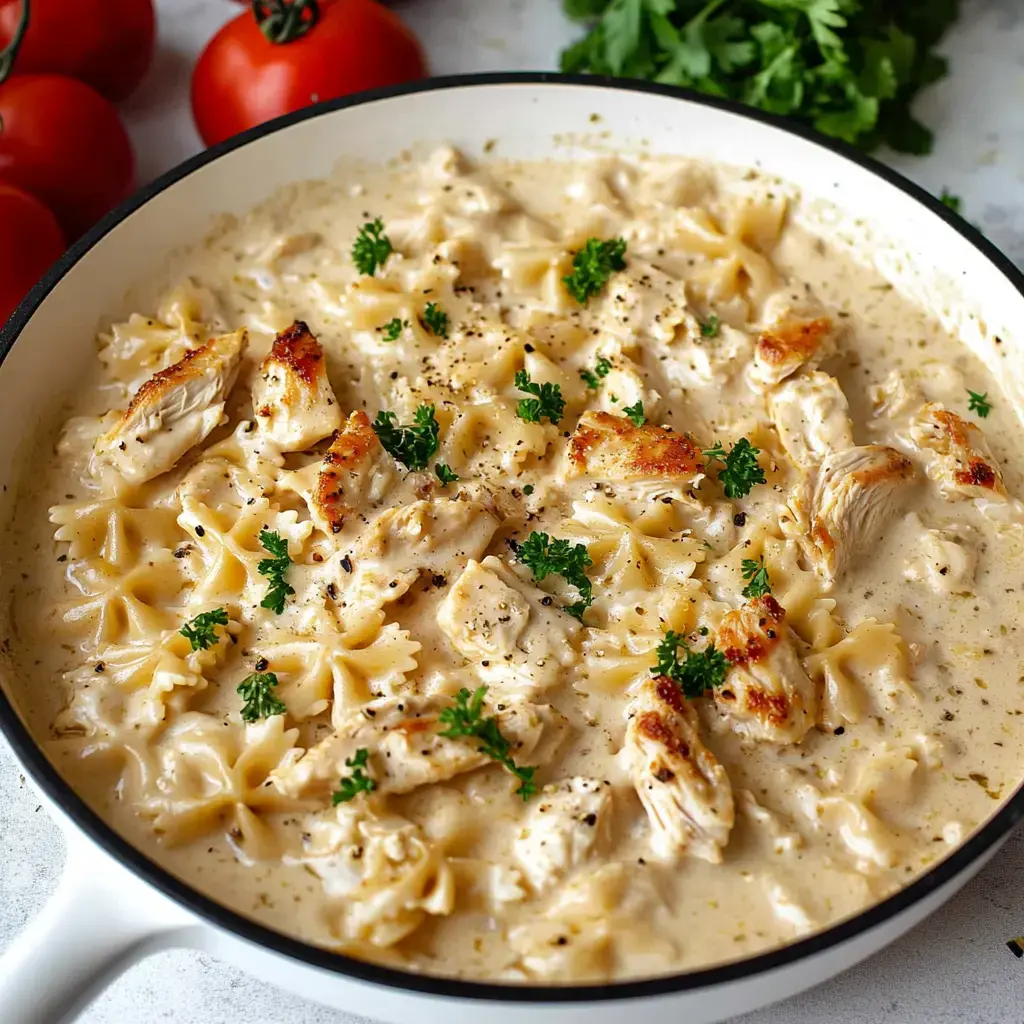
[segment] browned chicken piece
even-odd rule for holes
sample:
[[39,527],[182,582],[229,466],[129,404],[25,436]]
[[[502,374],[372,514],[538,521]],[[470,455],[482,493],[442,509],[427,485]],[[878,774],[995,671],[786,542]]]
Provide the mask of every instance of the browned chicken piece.
[[854,442],[847,400],[837,380],[825,373],[818,371],[791,378],[773,390],[769,397],[769,406],[781,442],[787,454],[796,466],[803,471],[810,471],[831,453],[853,447]]
[[949,500],[972,499],[978,498],[1004,502],[1008,497],[1001,472],[979,427],[936,403],[926,403],[910,423],[909,433],[913,441],[928,458],[927,475],[937,483],[943,495]]
[[836,346],[836,329],[832,320],[820,306],[793,295],[780,294],[767,300],[764,321],[766,325],[758,335],[751,375],[755,381],[766,386],[774,386],[803,366],[812,366],[832,355]]
[[131,485],[140,484],[170,470],[189,449],[202,442],[221,422],[227,398],[237,378],[241,357],[248,343],[246,330],[210,339],[202,346],[191,350],[178,362],[157,373],[142,385],[117,423],[96,441],[91,466],[93,474],[102,478],[112,473]]
[[625,747],[630,773],[637,793],[650,818],[652,850],[663,860],[673,861],[683,854],[718,864],[734,823],[734,807],[731,787],[726,771],[700,740],[697,714],[674,682],[665,677],[644,680],[629,707]]
[[591,477],[602,481],[673,482],[689,487],[703,478],[705,468],[701,451],[691,438],[651,424],[636,427],[628,418],[604,412],[589,411],[583,414],[569,444],[570,475]]
[[328,377],[323,350],[304,322],[297,321],[277,335],[270,353],[261,365],[252,389],[253,408],[258,422],[269,437],[284,451],[295,451],[307,448],[341,427],[342,416]]
[[363,411],[354,411],[349,417],[344,427],[335,437],[326,453],[311,496],[311,513],[319,528],[329,534],[336,534],[342,530],[346,517],[358,510],[363,510],[373,499],[374,482],[390,479],[392,474],[388,458],[373,429],[369,418]]
[[784,744],[799,743],[816,721],[818,702],[816,687],[805,671],[797,654],[796,641],[785,622],[785,609],[769,594],[751,600],[742,607],[726,614],[718,628],[716,644],[731,665],[724,684],[713,692],[716,705],[728,719],[734,732],[749,739]]
[[[797,518],[807,522],[808,530],[801,543],[816,572],[830,585],[839,577],[855,552],[863,553],[880,534],[885,524],[898,510],[904,486],[915,477],[913,464],[894,448],[878,445],[855,447],[829,455],[820,466],[815,483],[808,516],[806,509],[796,508]],[[793,505],[800,506],[800,498]]]

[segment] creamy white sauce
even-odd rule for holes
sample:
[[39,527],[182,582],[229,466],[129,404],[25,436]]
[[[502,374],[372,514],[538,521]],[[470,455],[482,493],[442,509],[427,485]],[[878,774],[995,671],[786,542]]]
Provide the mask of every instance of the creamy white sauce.
[[[947,500],[870,391],[895,371],[984,431],[1010,495],[1021,493],[1020,423],[981,363],[882,280],[790,226],[780,183],[669,162],[467,166],[444,152],[428,164],[292,187],[207,239],[187,260],[188,279],[148,318],[115,327],[101,344],[102,368],[83,386],[59,444],[45,437],[8,543],[18,698],[66,777],[134,844],[204,893],[293,936],[413,970],[464,977],[564,982],[666,973],[750,955],[828,925],[894,892],[951,851],[1015,789],[1024,763],[1020,653],[1022,536],[1017,509]],[[661,857],[623,752],[630,698],[649,676],[664,629],[715,631],[726,612],[743,604],[740,559],[764,557],[799,660],[828,708],[799,744],[744,739],[708,697],[696,699],[700,738],[726,771],[736,818],[717,864],[681,847]],[[837,353],[819,363],[846,394],[855,444],[895,444],[915,471],[879,535],[858,546],[831,591],[815,573],[784,505],[817,470],[788,460],[771,421],[768,390],[749,375],[760,328],[788,292],[820,305],[840,329]],[[275,783],[273,774],[377,698],[439,701],[488,682],[489,713],[517,700],[555,707],[568,721],[562,745],[534,735],[516,763],[538,765],[537,782],[555,787],[524,803],[501,768],[489,765],[402,793],[361,796],[334,811],[327,790]],[[251,422],[250,388],[275,333],[302,319],[322,345],[341,412],[392,410],[407,424],[420,403],[435,404],[443,460],[461,479],[443,490],[434,476],[383,465],[337,535],[314,529],[305,497],[326,449],[277,456]],[[245,327],[251,340],[221,428],[169,472],[115,498],[89,478],[88,464],[100,414],[122,409],[143,380],[210,336]],[[697,486],[565,476],[568,439],[585,409],[618,413],[640,400],[649,422],[692,434],[699,448],[747,437],[759,447],[768,482],[730,503],[712,473]],[[529,574],[503,576],[534,636],[515,673],[484,663],[501,633],[466,596],[449,601],[483,520],[501,519],[478,551],[517,569],[509,544],[536,530],[588,544],[595,601],[582,628],[559,609],[575,597],[549,576],[541,604]],[[462,496],[444,543],[418,561],[408,534],[377,557],[364,552],[382,512]],[[627,239],[626,269],[582,310],[560,283],[585,239]],[[263,525],[291,539],[294,595],[282,617],[258,606],[267,582],[255,570]],[[568,407],[558,427],[523,423],[512,376],[525,365],[535,381],[560,381]],[[243,729],[236,686],[265,658],[289,713]],[[374,280],[356,274],[349,253],[360,224],[380,215],[397,251]],[[210,653],[192,657],[176,631],[199,610],[226,606],[233,625]],[[428,567],[378,620],[365,608],[405,571]],[[416,323],[427,300],[448,313],[451,338],[443,343]],[[578,378],[604,355],[614,367],[594,390]],[[992,399],[987,419],[967,413],[967,387]],[[176,489],[184,477],[206,520],[191,517]],[[395,317],[410,324],[394,342],[383,341],[381,327]],[[66,533],[56,542],[47,509],[60,505]],[[353,581],[371,562],[378,574],[355,596]]]

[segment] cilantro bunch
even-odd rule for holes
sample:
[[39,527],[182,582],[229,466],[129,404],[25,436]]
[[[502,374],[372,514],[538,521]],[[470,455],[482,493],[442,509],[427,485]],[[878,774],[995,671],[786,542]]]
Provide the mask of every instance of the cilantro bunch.
[[589,23],[589,33],[562,53],[561,70],[654,80],[736,100],[773,113],[795,117],[824,133],[869,150],[883,143],[898,151],[924,155],[932,149],[932,132],[912,116],[909,106],[919,90],[945,76],[948,64],[933,48],[958,15],[959,0],[603,0],[563,0],[567,16]]

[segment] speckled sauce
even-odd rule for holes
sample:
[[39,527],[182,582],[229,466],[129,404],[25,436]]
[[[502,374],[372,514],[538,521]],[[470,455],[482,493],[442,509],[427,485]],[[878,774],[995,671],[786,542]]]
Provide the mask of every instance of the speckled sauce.
[[[246,218],[223,223],[188,259],[186,281],[138,321],[105,333],[101,370],[77,397],[58,446],[44,437],[37,464],[49,467],[22,496],[17,528],[8,539],[19,699],[65,774],[133,843],[203,892],[282,931],[362,957],[447,976],[558,983],[666,973],[742,957],[822,928],[890,894],[957,847],[1015,788],[1021,776],[1021,514],[1014,502],[948,496],[908,423],[926,400],[982,427],[1009,496],[1021,493],[1020,421],[980,362],[884,281],[787,223],[788,189],[747,174],[660,162],[470,166],[448,151],[425,164],[292,187]],[[705,785],[730,797],[725,842],[661,842],[640,791],[628,727],[667,628],[701,651],[744,600],[741,559],[764,559],[795,658],[814,688],[815,723],[793,743],[750,734],[712,693],[689,701],[701,741],[728,779]],[[437,703],[485,682],[494,712],[503,698],[558,710],[564,735],[536,744],[540,794],[524,802],[497,765],[461,772],[400,793],[380,792],[333,807],[328,792],[278,785],[302,752],[331,741],[340,719],[410,698]],[[426,474],[393,472],[335,536],[313,528],[298,474],[316,472],[328,442],[274,459],[248,396],[276,332],[303,320],[323,347],[333,391],[343,412],[391,410],[406,424],[421,403],[435,405],[442,458],[461,478],[446,489]],[[792,505],[811,504],[818,463],[794,456],[781,441],[774,397],[786,382],[757,378],[759,340],[811,313],[828,319],[837,350],[793,368],[786,378],[838,383],[848,403],[854,446],[891,445],[909,462],[908,480],[874,532],[852,528],[836,541],[849,555],[833,582],[816,568]],[[88,473],[97,416],[123,408],[141,381],[211,335],[245,327],[251,339],[222,426],[171,470],[132,489],[105,491]],[[730,500],[705,456],[696,482],[677,471],[638,479],[572,465],[568,452],[594,412],[616,417],[639,401],[647,420],[704,449],[746,437],[759,448],[765,482]],[[531,620],[563,655],[556,672],[513,677],[462,651],[441,610],[468,564],[491,556],[511,567],[510,586],[552,598]],[[385,607],[382,623],[363,623],[350,569],[379,516],[420,502],[452,511],[455,535],[491,515],[497,527],[472,557],[469,540]],[[248,515],[238,493],[267,497],[261,527],[296,530],[293,602],[280,620],[258,604],[266,582],[249,569],[218,576],[182,514],[181,487],[193,486],[229,535]],[[129,686],[161,708],[133,719],[104,698],[111,664],[164,651],[178,628],[234,580],[233,637],[188,693],[159,690],[148,667]],[[587,545],[594,599],[580,627],[559,609],[574,597],[555,577],[533,581],[514,553],[534,530]],[[573,778],[592,780],[602,798],[592,831],[551,858],[528,841]],[[560,283],[586,238],[627,240],[626,266],[584,307]],[[243,727],[235,685],[263,659],[277,673],[287,714]],[[561,423],[522,426],[513,374],[524,367],[536,381],[559,381],[567,406]],[[338,650],[347,631],[345,658],[379,641],[382,655],[335,679],[323,710],[306,706],[317,650]],[[356,274],[348,254],[360,224],[380,215],[397,252],[371,283]],[[48,508],[110,503],[77,528],[81,556],[54,538]],[[394,343],[381,340],[385,321],[416,321],[426,298],[448,312],[446,342],[414,322]],[[362,869],[369,829],[400,831],[405,845]],[[471,594],[447,618],[472,625],[480,620]],[[386,572],[402,572],[411,557],[400,543],[384,558]],[[612,367],[593,389],[578,377],[604,357]],[[968,388],[992,403],[984,419],[968,409]],[[570,814],[555,836],[575,834],[582,818]],[[220,457],[248,480],[209,470]],[[893,376],[921,396],[893,398]]]

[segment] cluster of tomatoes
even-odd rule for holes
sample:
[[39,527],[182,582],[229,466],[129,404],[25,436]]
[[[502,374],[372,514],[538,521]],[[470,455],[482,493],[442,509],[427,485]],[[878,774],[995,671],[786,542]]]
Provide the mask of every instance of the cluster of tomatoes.
[[[114,104],[131,95],[151,64],[156,38],[155,0],[0,0],[0,326],[63,248],[127,196],[134,186],[134,157],[131,143]],[[212,145],[267,120],[322,100],[422,77],[427,71],[418,41],[398,17],[374,0],[241,0],[249,8],[228,22],[211,40],[192,71],[191,98],[195,122],[205,144]]]

